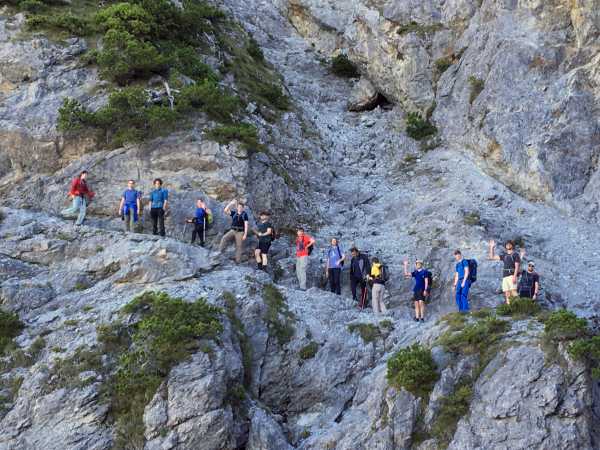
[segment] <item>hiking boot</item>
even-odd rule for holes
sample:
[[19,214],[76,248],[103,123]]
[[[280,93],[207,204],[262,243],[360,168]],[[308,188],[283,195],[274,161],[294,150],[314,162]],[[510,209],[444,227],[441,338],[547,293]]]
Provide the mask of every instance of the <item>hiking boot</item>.
[[425,321],[424,317],[423,319],[422,317],[420,320],[421,323],[424,323]]
[[414,317],[413,319],[415,322],[419,322],[419,318],[418,317]]

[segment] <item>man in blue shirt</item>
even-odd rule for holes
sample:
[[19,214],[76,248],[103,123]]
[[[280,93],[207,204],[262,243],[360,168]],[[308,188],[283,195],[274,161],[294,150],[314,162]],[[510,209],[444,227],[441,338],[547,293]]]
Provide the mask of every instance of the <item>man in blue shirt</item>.
[[118,216],[119,214],[125,222],[125,229],[127,233],[133,228],[138,221],[138,213],[141,208],[141,197],[140,192],[135,189],[135,180],[129,180],[127,189],[123,192],[120,203]]
[[200,244],[203,248],[205,244],[205,234],[207,225],[209,221],[209,217],[212,213],[210,209],[206,205],[202,199],[198,199],[196,205],[195,215],[192,219],[188,219],[187,222],[194,224],[194,228],[192,232],[191,244],[194,244],[197,236],[200,240]]
[[164,237],[166,233],[165,232],[164,219],[168,206],[168,190],[162,187],[163,182],[160,178],[156,178],[153,182],[154,188],[150,193],[150,214],[153,225],[153,234],[155,235],[159,234]]
[[327,253],[325,272],[330,284],[330,291],[338,295],[341,295],[341,273],[345,260],[345,256],[344,252],[340,246],[337,238],[332,238],[330,246]]
[[404,275],[408,278],[413,277],[415,280],[415,284],[413,290],[413,300],[415,308],[415,315],[414,320],[418,322],[424,322],[425,302],[425,294],[428,290],[430,286],[428,285],[429,281],[427,277],[427,272],[423,266],[423,261],[417,259],[415,263],[415,270],[411,273],[408,272],[408,262],[407,258],[404,262]]
[[467,313],[469,310],[469,305],[468,296],[471,283],[469,276],[469,265],[468,261],[464,259],[460,250],[455,250],[454,255],[456,262],[456,270],[454,280],[454,286],[456,290],[456,302],[460,313]]

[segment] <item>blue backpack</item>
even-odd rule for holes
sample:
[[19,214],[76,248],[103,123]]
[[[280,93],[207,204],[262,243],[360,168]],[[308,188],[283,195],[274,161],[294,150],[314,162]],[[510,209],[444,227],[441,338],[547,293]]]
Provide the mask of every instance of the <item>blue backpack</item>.
[[478,264],[476,260],[474,259],[469,259],[468,261],[467,259],[469,271],[469,280],[472,284],[473,283],[477,281],[477,270]]

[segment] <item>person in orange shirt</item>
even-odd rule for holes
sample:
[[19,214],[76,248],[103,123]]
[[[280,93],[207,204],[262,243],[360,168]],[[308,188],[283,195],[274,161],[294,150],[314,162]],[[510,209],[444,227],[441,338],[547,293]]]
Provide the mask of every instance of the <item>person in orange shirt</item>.
[[308,258],[314,247],[315,241],[313,238],[305,234],[305,230],[301,227],[297,229],[296,252],[296,274],[299,282],[300,290],[306,290]]

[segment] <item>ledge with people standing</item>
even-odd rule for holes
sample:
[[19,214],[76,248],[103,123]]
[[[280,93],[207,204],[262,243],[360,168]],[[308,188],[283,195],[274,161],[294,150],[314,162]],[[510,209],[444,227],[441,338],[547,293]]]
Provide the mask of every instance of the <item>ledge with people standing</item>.
[[[348,268],[350,289],[354,301],[360,309],[366,309],[370,303],[375,314],[385,314],[389,311],[384,301],[389,274],[388,266],[377,257],[369,258],[368,253],[360,251],[356,246],[351,247],[349,260],[338,238],[333,236],[325,253],[325,275],[332,293],[342,295],[342,270]],[[241,264],[245,244],[250,234],[256,237],[257,244],[252,253],[258,270],[268,271],[270,247],[276,236],[276,231],[268,211],[261,211],[255,228],[251,228],[248,212],[243,201],[234,198],[224,207],[223,212],[231,221],[231,225],[222,237],[218,246],[218,253],[222,254],[233,241],[235,248],[235,263]],[[496,253],[496,241],[490,240],[488,246],[488,260],[503,262],[501,283],[505,301],[508,305],[514,297],[537,299],[540,291],[540,277],[535,270],[535,262],[529,261],[525,270],[522,265],[525,255],[524,248],[517,254],[513,241],[506,242],[502,253]],[[470,289],[477,280],[478,265],[476,259],[465,259],[460,250],[455,250],[454,292],[458,312],[465,313],[470,311]],[[414,279],[412,298],[414,305],[414,321],[424,322],[426,305],[430,300],[434,277],[422,260],[416,259],[413,272],[408,272],[409,260],[403,261],[404,277]],[[85,220],[87,208],[95,196],[87,181],[88,171],[83,171],[71,181],[68,193],[72,205],[61,211],[62,216],[75,218],[75,226],[81,226]],[[124,222],[125,233],[138,228],[143,206],[143,193],[136,189],[136,181],[129,179],[118,204],[118,214]],[[152,222],[152,231],[154,235],[166,236],[165,221],[170,205],[169,192],[163,185],[162,179],[156,177],[147,201]],[[296,274],[300,290],[307,290],[307,272],[311,255],[316,245],[315,239],[307,234],[303,227],[297,227],[295,244]],[[213,213],[202,198],[196,200],[193,216],[185,219],[184,238],[188,225],[192,224],[191,243],[206,246],[206,231],[213,222]]]

